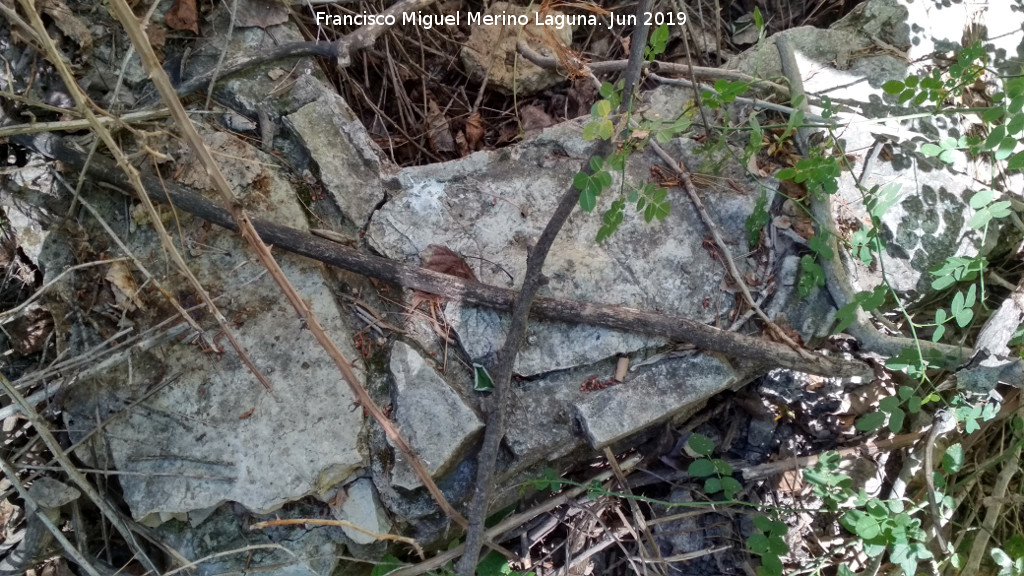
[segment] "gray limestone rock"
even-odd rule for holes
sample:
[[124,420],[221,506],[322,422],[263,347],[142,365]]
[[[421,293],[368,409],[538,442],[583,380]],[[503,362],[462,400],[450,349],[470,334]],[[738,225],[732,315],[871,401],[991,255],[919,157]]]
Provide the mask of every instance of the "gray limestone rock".
[[319,180],[331,195],[344,214],[358,227],[364,226],[370,215],[385,197],[380,178],[381,163],[377,148],[358,119],[342,98],[336,94],[325,91],[320,96],[284,118],[285,125],[291,130],[319,168]]
[[[347,491],[345,501],[336,515],[337,519],[347,521],[367,531],[380,534],[390,532],[391,524],[376,494],[372,481],[368,478],[361,478],[341,489]],[[357,544],[369,544],[376,541],[370,534],[348,527],[343,527],[346,536]]]
[[[130,473],[119,477],[125,499],[135,517],[151,524],[233,500],[256,512],[267,512],[308,495],[319,494],[345,480],[365,464],[359,435],[363,422],[360,412],[348,409],[354,398],[327,356],[304,327],[269,275],[255,263],[238,235],[217,229],[181,214],[176,224],[167,226],[176,245],[185,245],[190,268],[207,290],[216,295],[221,310],[232,323],[236,338],[274,388],[273,397],[253,376],[224,339],[209,314],[199,309],[191,312],[208,333],[163,346],[154,353],[136,353],[128,371],[125,367],[71,389],[66,397],[64,417],[73,437],[77,439],[94,427],[96,418],[112,415],[160,384],[165,386],[107,424],[104,431],[106,447],[96,454],[111,454],[115,468]],[[307,259],[274,253],[286,275],[345,354],[357,358],[341,308],[326,288],[321,267]],[[233,151],[250,155],[260,169],[242,202],[254,213],[262,210],[278,221],[299,228],[307,227],[294,190],[262,152],[240,141],[230,144]],[[145,220],[139,220],[127,243],[184,307],[197,305],[196,294],[163,258],[153,231]],[[175,314],[157,290],[137,294],[138,311],[115,310],[140,327]],[[120,200],[98,195],[89,198],[111,222],[124,212]],[[86,219],[92,237],[106,245],[106,235]],[[139,270],[131,270],[140,285],[143,279]]]
[[674,417],[680,412],[698,405],[714,394],[748,382],[750,375],[737,370],[727,362],[709,354],[700,354],[687,357],[666,360],[641,369],[638,373],[623,384],[594,392],[575,402],[572,407],[572,413],[592,447],[598,449]]
[[[581,125],[572,121],[546,130],[512,149],[477,153],[452,162],[405,169],[395,179],[400,190],[374,216],[367,231],[367,240],[375,250],[397,260],[415,260],[431,244],[443,245],[463,255],[481,282],[512,288],[522,283],[528,249],[539,235],[555,205],[591,151],[591,144],[581,138]],[[575,212],[560,232],[543,269],[550,281],[540,294],[565,298],[669,312],[708,322],[731,307],[732,296],[722,289],[724,271],[703,246],[705,226],[689,206],[689,200],[682,193],[670,195],[671,211],[665,220],[647,225],[639,215],[628,214],[617,233],[604,243],[595,243],[601,215]],[[662,344],[663,339],[593,327],[535,321],[514,366],[517,374],[532,375],[589,364],[612,356]],[[733,163],[725,162],[718,173],[737,182],[743,191],[718,194],[706,207],[718,223],[734,254],[747,251],[743,226],[761,189]],[[450,304],[445,315],[458,334],[459,341],[475,361],[487,362],[505,337],[504,319],[495,312],[455,304]],[[652,155],[642,154],[630,163],[626,177],[631,184],[647,181],[650,165],[659,162]],[[692,142],[674,141],[669,147],[671,153],[682,155],[689,167],[701,165]],[[740,258],[738,266],[749,271],[750,265]]]
[[[474,411],[468,407],[458,395],[413,348],[402,342],[395,342],[391,350],[390,368],[394,381],[394,419],[402,435],[410,444],[433,477],[442,476],[466,456],[466,450],[483,428],[483,424]],[[411,490],[422,485],[403,453],[396,450],[391,482],[396,486]]]

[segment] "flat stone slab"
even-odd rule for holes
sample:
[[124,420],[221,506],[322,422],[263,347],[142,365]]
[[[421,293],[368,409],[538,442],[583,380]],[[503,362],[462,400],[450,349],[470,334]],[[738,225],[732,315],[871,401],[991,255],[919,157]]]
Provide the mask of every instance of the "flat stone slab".
[[[243,348],[272,385],[277,401],[246,368],[205,310],[192,310],[192,315],[207,331],[204,344],[177,342],[132,357],[130,372],[124,366],[95,381],[72,389],[65,406],[66,423],[74,439],[95,426],[96,420],[126,410],[106,425],[104,436],[115,468],[127,474],[117,477],[134,518],[154,523],[233,500],[260,514],[309,495],[318,495],[346,479],[366,463],[358,437],[363,424],[362,412],[349,410],[354,398],[332,362],[304,326],[279,289],[238,236],[179,213],[177,224],[167,226],[176,245],[186,247],[185,258],[202,285],[214,296]],[[347,357],[357,358],[342,311],[327,287],[319,264],[275,250],[275,256],[285,274]],[[258,171],[243,202],[253,213],[264,207],[269,217],[291,226],[307,228],[293,189],[261,151],[239,141],[229,143],[257,161]],[[185,308],[198,304],[197,296],[164,258],[151,226],[140,221],[130,236],[130,247]],[[143,327],[176,314],[159,291],[142,291],[134,298],[142,307],[126,317]],[[90,200],[108,211],[108,219],[123,211],[122,200],[98,196]],[[124,408],[167,380],[171,382],[130,409]],[[142,284],[142,273],[132,269],[137,283]],[[95,239],[106,239],[102,231],[92,231]],[[211,141],[225,146],[222,135]]]
[[340,96],[323,90],[319,97],[284,118],[285,125],[291,129],[319,169],[319,180],[331,195],[343,213],[358,227],[364,226],[372,213],[385,196],[380,177],[381,165],[379,151],[354,113]]
[[639,369],[638,373],[622,384],[593,392],[573,404],[572,413],[593,448],[599,449],[671,418],[687,408],[697,405],[715,394],[747,382],[750,375],[742,373],[723,360],[709,354],[696,354],[683,358],[669,359]]
[[[438,477],[446,473],[466,455],[465,451],[484,426],[479,417],[416,351],[404,342],[398,341],[392,346],[390,368],[394,382],[394,419],[401,433],[416,452],[432,477]],[[394,486],[412,490],[423,485],[404,455],[396,449],[392,481]]]
[[[528,248],[536,241],[555,206],[590,153],[593,145],[581,138],[581,123],[566,121],[511,149],[478,153],[450,162],[401,170],[393,184],[400,189],[373,217],[366,233],[371,247],[393,259],[418,262],[420,254],[431,244],[443,245],[464,256],[481,282],[517,289],[522,283]],[[702,244],[708,233],[681,189],[670,193],[671,211],[664,221],[647,224],[629,208],[619,231],[601,245],[595,242],[602,215],[575,211],[558,236],[543,268],[550,281],[541,294],[671,313],[710,323],[731,307],[732,295],[722,289],[723,268]],[[520,375],[534,375],[593,363],[607,357],[665,343],[662,339],[587,326],[531,321],[530,333],[517,358],[515,370]],[[715,192],[715,202],[706,202],[735,255],[748,252],[743,226],[761,189],[736,166],[725,164],[719,176],[731,178],[742,191]],[[506,330],[504,317],[489,310],[458,306],[449,304],[446,316],[471,358],[486,364],[503,341]],[[640,154],[630,160],[627,179],[633,185],[648,180],[650,167],[661,162],[650,154]],[[681,154],[695,168],[704,160],[692,154],[693,142],[675,141],[669,145],[670,153]],[[599,210],[606,208],[616,193],[610,190],[600,199]],[[740,257],[738,264],[745,272],[748,264]]]
[[[390,532],[391,524],[374,489],[372,480],[368,478],[361,478],[342,488],[347,496],[336,516],[340,520],[345,520],[369,532],[381,534]],[[367,533],[344,525],[342,528],[346,536],[357,544],[369,544],[377,541],[372,535]]]

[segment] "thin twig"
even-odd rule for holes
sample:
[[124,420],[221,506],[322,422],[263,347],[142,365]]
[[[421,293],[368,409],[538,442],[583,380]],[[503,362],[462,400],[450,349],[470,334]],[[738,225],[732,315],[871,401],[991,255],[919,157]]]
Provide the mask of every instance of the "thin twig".
[[[24,124],[19,124],[0,127],[0,139],[15,135],[36,133],[43,132],[72,131],[90,128],[93,124],[87,119],[70,120],[46,122],[35,122]],[[146,122],[166,117],[170,113],[165,109],[147,111],[133,112],[118,116],[106,116],[98,117],[98,121],[105,126],[111,124],[127,124],[141,122]]]
[[312,518],[288,518],[257,522],[249,526],[250,530],[260,530],[272,527],[295,525],[328,526],[348,528],[367,535],[377,540],[385,540],[405,543],[414,549],[421,559],[426,558],[423,549],[414,539],[387,533],[380,533],[369,530],[351,522],[344,520]]

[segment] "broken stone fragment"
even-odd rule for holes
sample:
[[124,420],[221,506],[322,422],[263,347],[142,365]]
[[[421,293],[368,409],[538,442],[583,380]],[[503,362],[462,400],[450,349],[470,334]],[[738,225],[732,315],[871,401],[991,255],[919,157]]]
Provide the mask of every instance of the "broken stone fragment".
[[[394,419],[401,433],[413,448],[432,477],[440,477],[466,456],[466,451],[484,426],[475,412],[466,405],[459,396],[413,348],[402,342],[395,342],[391,353],[390,370],[394,380]],[[411,490],[423,486],[404,454],[396,451],[392,480],[394,486]]]
[[319,97],[284,118],[285,125],[291,130],[319,169],[320,182],[329,193],[345,216],[357,226],[362,227],[385,196],[380,177],[381,165],[377,148],[356,116],[341,96],[323,90]]

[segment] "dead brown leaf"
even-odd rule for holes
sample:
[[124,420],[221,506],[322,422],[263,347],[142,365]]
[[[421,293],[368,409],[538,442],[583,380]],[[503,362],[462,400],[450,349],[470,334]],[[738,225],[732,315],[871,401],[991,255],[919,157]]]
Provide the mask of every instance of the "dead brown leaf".
[[454,276],[464,279],[477,281],[475,274],[472,269],[459,254],[444,246],[431,244],[427,247],[421,255],[422,267],[432,271]]
[[191,31],[197,35],[199,34],[198,13],[195,0],[175,0],[172,6],[165,14],[165,23],[170,29],[182,31]]
[[475,112],[466,120],[465,133],[466,143],[471,151],[475,151],[480,149],[485,132],[484,124],[481,116],[479,112]]
[[62,33],[76,42],[83,51],[90,51],[93,44],[93,39],[88,27],[83,21],[73,14],[66,4],[61,0],[47,0],[42,6],[42,11],[53,19],[55,24]]
[[165,46],[167,33],[166,28],[154,26],[149,26],[146,30],[147,36],[152,47],[158,50]]
[[138,287],[127,266],[122,262],[113,262],[108,269],[105,278],[112,286],[115,300],[115,305],[123,310],[130,311],[143,308],[143,303],[138,295]]
[[451,153],[456,151],[456,147],[454,139],[452,135],[448,119],[440,109],[434,98],[430,98],[428,102],[427,121],[427,135],[431,146],[434,151],[438,153]]

